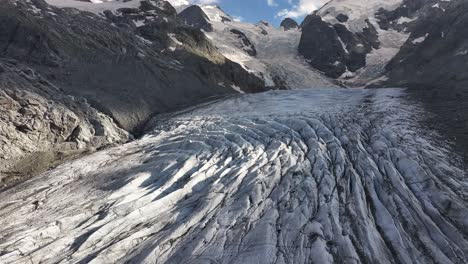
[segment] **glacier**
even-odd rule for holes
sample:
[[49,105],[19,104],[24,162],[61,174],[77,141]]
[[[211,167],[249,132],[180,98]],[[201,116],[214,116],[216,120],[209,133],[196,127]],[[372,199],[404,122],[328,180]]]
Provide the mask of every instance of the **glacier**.
[[274,91],[258,94],[244,94],[222,98],[176,113],[157,116],[150,124],[151,131],[140,139],[69,162],[0,193],[0,263],[287,263],[468,263],[468,183],[460,156],[451,150],[450,143],[423,125],[425,112],[422,106],[409,99],[403,89],[316,89],[312,90]]
[[[264,80],[267,87],[284,86],[285,89],[310,88],[332,87],[335,88],[343,86],[339,83],[325,77],[322,73],[308,65],[304,58],[299,55],[297,50],[301,36],[301,31],[297,29],[285,30],[282,28],[276,28],[264,21],[254,24],[238,21],[236,21],[217,6],[211,5],[200,5],[204,12],[209,18],[210,22],[214,28],[213,32],[205,32],[205,34],[215,45],[224,56],[240,65]],[[236,30],[242,32],[253,45],[258,53],[254,57],[247,54],[239,42],[238,36],[230,33],[230,30]],[[223,21],[222,17],[231,19],[231,21]]]

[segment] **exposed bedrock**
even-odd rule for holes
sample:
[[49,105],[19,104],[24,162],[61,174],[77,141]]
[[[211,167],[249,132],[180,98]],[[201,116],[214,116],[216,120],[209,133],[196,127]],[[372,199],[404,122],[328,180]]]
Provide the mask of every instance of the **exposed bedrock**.
[[234,34],[239,40],[238,46],[249,55],[255,57],[257,54],[256,48],[246,35],[245,33],[237,29],[230,29],[230,33]]
[[387,68],[390,78],[385,85],[390,86],[406,86],[421,89],[432,90],[443,95],[468,92],[468,66],[466,62],[468,57],[468,34],[466,30],[468,23],[468,3],[465,1],[455,1],[439,4],[440,7],[434,7],[426,11],[424,18],[414,25],[413,33],[397,55],[389,64]]
[[41,0],[33,0],[29,2],[7,0],[0,10],[0,56],[15,59],[25,63],[36,69],[52,82],[69,94],[86,98],[94,106],[114,118],[119,125],[129,131],[136,131],[153,115],[191,105],[213,96],[236,93],[229,85],[235,85],[248,92],[256,92],[264,90],[263,82],[220,54],[199,30],[183,24],[171,13],[150,1],[135,9],[120,9],[114,12],[106,12],[107,19],[93,14],[72,9],[61,9],[49,6]]
[[294,19],[290,18],[286,18],[281,22],[280,27],[281,27],[285,30],[288,31],[286,30],[298,29],[299,27],[299,25]]
[[52,166],[57,165],[58,161],[77,156],[82,152],[94,150],[116,144],[125,142],[131,138],[127,132],[119,128],[110,117],[95,109],[83,98],[77,98],[67,95],[34,70],[13,60],[0,59],[0,187],[11,185],[23,176],[30,176],[48,169]]
[[367,25],[361,32],[357,33],[349,31],[345,25],[339,23],[332,25],[328,22],[322,20],[320,16],[314,14],[306,17],[302,26],[302,34],[298,49],[299,53],[305,58],[310,65],[322,71],[328,76],[334,78],[338,78],[347,71],[354,72],[366,66],[366,56],[374,48],[378,48],[379,44],[377,32],[373,25],[368,21],[366,21]]
[[[0,172],[31,176],[36,172],[46,169],[57,160],[63,159],[55,153],[100,148],[106,145],[126,141],[128,134],[124,130],[135,135],[142,134],[142,128],[151,117],[157,114],[181,109],[213,97],[236,93],[234,86],[245,92],[259,92],[265,89],[264,82],[238,65],[222,56],[200,30],[186,25],[179,20],[173,7],[165,1],[141,1],[136,8],[123,8],[105,11],[102,16],[69,8],[63,9],[50,6],[42,0],[21,1],[3,0],[0,8],[0,100],[6,105],[1,105],[2,111]],[[114,132],[103,132],[102,126],[107,127]]]
[[201,29],[207,32],[212,32],[213,30],[213,26],[209,23],[210,19],[208,17],[200,7],[196,5],[193,5],[183,10],[178,16],[180,18],[187,24],[196,28]]

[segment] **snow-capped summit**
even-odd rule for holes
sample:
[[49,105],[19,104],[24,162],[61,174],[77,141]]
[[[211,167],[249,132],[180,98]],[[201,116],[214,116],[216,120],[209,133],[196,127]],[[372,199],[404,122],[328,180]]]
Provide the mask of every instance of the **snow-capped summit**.
[[297,50],[301,33],[293,30],[285,31],[281,28],[276,28],[266,21],[261,21],[256,24],[237,21],[223,11],[219,6],[213,5],[201,5],[202,9],[209,18],[209,23],[213,24],[213,32],[204,32],[224,56],[242,65],[245,69],[263,79],[268,87],[273,88],[291,89],[304,88],[333,87],[338,86],[334,82],[328,79],[315,69],[311,67],[302,59]]
[[[340,79],[352,86],[369,84],[385,74],[385,66],[398,52],[410,35],[402,28],[384,28],[381,24],[382,18],[378,16],[379,12],[392,11],[403,5],[403,0],[372,0],[368,1],[358,0],[332,0],[325,5],[312,15],[307,17],[302,24],[303,35],[299,47],[299,51],[309,61],[311,65],[323,71],[329,76]],[[316,29],[323,27],[323,32]],[[322,52],[318,50],[328,50]]]
[[[375,21],[375,14],[379,9],[389,10],[393,10],[400,6],[403,0],[332,0],[319,9],[316,13],[318,15],[324,20],[333,24],[338,23],[344,23],[351,32],[362,32],[368,25],[366,20]],[[344,15],[347,17],[346,22],[338,20]]]
[[444,11],[457,3],[463,3],[463,1],[429,0],[421,1],[401,0],[332,0],[308,17],[301,24],[303,33],[299,49],[300,53],[305,57],[312,66],[321,70],[327,75],[345,82],[351,86],[362,86],[375,85],[387,79],[389,62],[402,50],[404,45],[409,41],[414,45],[422,43],[435,23],[430,23],[430,17],[444,16]]
[[182,6],[186,6],[190,4],[188,0],[164,0],[168,2],[175,7]]
[[206,13],[210,20],[210,21],[217,22],[230,22],[234,20],[231,16],[226,13],[217,5],[202,5],[202,8],[205,13]]
[[[412,1],[408,0],[332,0],[304,20],[300,27],[301,31],[291,30],[297,28],[297,23],[289,18],[281,22],[281,31],[266,21],[261,21],[256,24],[241,22],[228,14],[218,5],[210,5],[191,6],[188,0],[171,0],[170,2],[178,12],[179,17],[188,25],[202,30],[224,56],[239,64],[246,70],[262,79],[269,88],[292,88],[333,86],[336,81],[351,86],[363,86],[374,85],[386,80],[388,71],[386,67],[393,58],[397,55],[408,40],[414,45],[421,44],[429,32],[416,29],[418,22],[432,12],[444,12],[452,2],[443,0]],[[88,2],[72,0],[45,0],[54,5],[72,7],[101,14],[106,10],[115,11],[122,8],[138,8],[139,0],[105,0]],[[140,27],[146,23],[144,16],[133,16],[135,25]],[[164,1],[147,0],[159,4]],[[413,32],[418,33],[410,37]],[[171,50],[177,47],[171,46]]]

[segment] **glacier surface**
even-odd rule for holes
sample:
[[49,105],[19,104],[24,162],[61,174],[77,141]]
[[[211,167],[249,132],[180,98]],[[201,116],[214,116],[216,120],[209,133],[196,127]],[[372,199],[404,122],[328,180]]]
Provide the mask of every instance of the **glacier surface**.
[[461,164],[447,142],[435,139],[421,121],[424,115],[422,107],[408,101],[403,90],[393,89],[370,90],[318,89],[312,90],[278,91],[225,98],[174,114],[160,116],[153,122],[154,130],[139,140],[64,164],[27,182],[0,193],[0,263],[312,263],[466,263],[468,254],[468,224],[467,181]]

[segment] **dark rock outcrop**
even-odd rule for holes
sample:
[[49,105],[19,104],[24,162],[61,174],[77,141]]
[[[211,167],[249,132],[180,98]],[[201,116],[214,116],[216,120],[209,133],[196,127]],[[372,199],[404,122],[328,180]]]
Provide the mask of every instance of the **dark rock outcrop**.
[[309,15],[307,18],[307,23],[302,26],[302,34],[298,50],[301,55],[314,67],[331,77],[337,78],[346,71],[346,66],[343,62],[346,56],[346,52],[343,47],[334,28],[324,21],[318,15]]
[[[320,69],[330,77],[345,76],[353,76],[358,86],[371,82],[385,74],[385,66],[391,58],[390,53],[383,51],[381,64],[373,57],[373,63],[368,65],[366,60],[369,53],[382,47],[393,51],[398,49],[404,41],[406,36],[413,32],[415,24],[427,13],[433,9],[440,0],[403,0],[399,6],[390,8],[383,1],[379,8],[379,2],[372,2],[367,6],[363,3],[357,3],[355,7],[349,2],[331,1],[312,15],[306,17],[301,25],[304,40],[314,39],[320,50],[320,43],[328,53],[333,53],[327,41],[333,34],[332,29],[325,29],[329,33],[322,35],[315,30],[308,30],[306,25],[320,25],[324,28],[328,26],[333,28],[338,39],[342,45],[333,52],[339,55],[332,56],[327,62],[313,56],[320,56],[312,51],[307,51],[307,42],[302,42],[299,51],[304,57],[310,61],[312,66]],[[360,16],[351,18],[352,12],[360,12]],[[343,75],[347,70],[356,74]],[[323,16],[323,22],[317,18]],[[421,12],[424,8],[426,12]]]
[[271,26],[269,22],[262,20],[258,22],[257,25],[261,26],[270,27]]
[[208,17],[200,7],[196,5],[192,5],[181,12],[178,16],[178,17],[182,19],[186,24],[194,27],[208,32],[212,32],[213,28],[209,21],[210,21]]
[[176,17],[177,15],[177,11],[168,1],[160,0],[144,0],[140,2],[141,4],[140,10],[145,4],[145,2],[149,2],[151,1],[156,2],[156,7],[157,5],[158,9],[162,10],[162,12],[171,17]]
[[395,57],[387,66],[389,78],[385,85],[390,86],[400,86],[425,89],[429,89],[434,88],[439,94],[468,91],[468,66],[466,62],[468,61],[468,33],[466,29],[468,22],[468,2],[464,1],[455,1],[451,2],[440,2],[438,7],[425,7],[423,12],[418,13],[425,16],[413,25],[413,32],[408,40]]
[[344,14],[340,14],[336,16],[336,18],[339,22],[344,23],[348,21],[349,19],[350,18],[346,15]]
[[223,23],[228,22],[232,22],[232,19],[224,16],[223,17],[222,15],[221,20]]
[[367,21],[367,27],[363,29],[363,32],[358,33],[354,33],[348,30],[346,26],[342,24],[336,24],[332,25],[322,20],[320,16],[316,15],[309,15],[304,21],[302,28],[302,34],[298,50],[301,55],[314,67],[324,72],[327,76],[335,78],[339,77],[348,70],[354,72],[366,65],[366,55],[374,48],[378,48],[379,44],[377,32],[371,23]]
[[231,29],[230,32],[236,36],[240,41],[239,45],[241,49],[251,56],[256,56],[257,54],[256,48],[255,47],[245,34],[245,33],[236,29]]
[[[437,8],[433,8],[438,5],[442,6],[446,5],[446,2],[438,0],[404,0],[402,4],[395,9],[391,10],[379,9],[375,16],[377,20],[380,27],[385,30],[392,29],[402,31],[412,32],[413,28],[417,21],[425,17]],[[405,19],[406,17],[408,21],[403,21],[399,19]]]
[[297,29],[299,28],[299,24],[294,20],[290,18],[286,18],[281,22],[280,27],[281,27],[285,30]]

